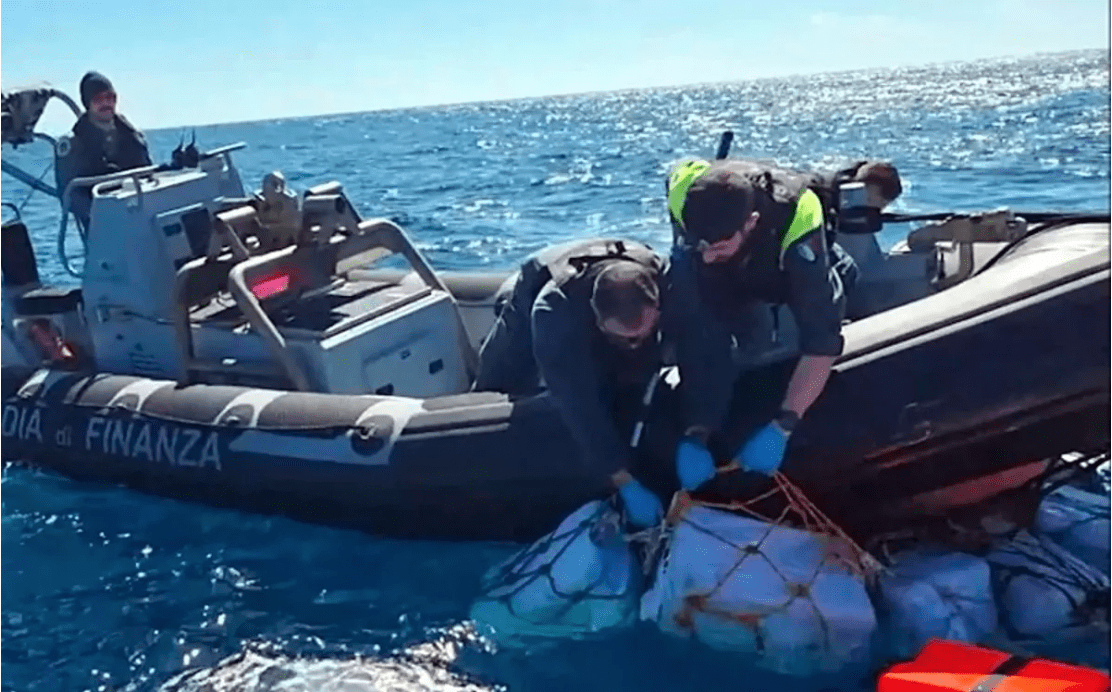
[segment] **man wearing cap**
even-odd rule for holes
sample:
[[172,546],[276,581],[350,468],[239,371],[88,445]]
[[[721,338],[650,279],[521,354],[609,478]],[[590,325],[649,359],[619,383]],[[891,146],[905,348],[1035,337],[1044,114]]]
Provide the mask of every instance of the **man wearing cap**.
[[613,411],[620,397],[639,396],[663,364],[661,335],[665,306],[667,260],[638,242],[608,239],[591,239],[548,248],[527,260],[503,287],[497,320],[481,347],[479,371],[473,390],[528,395],[546,386],[571,434],[592,467],[607,475],[620,494],[631,524],[641,527],[656,525],[663,517],[661,500],[630,474],[631,450],[619,432]]
[[733,458],[743,469],[771,474],[780,467],[790,433],[825,387],[834,362],[844,349],[841,328],[846,291],[828,246],[823,205],[806,176],[794,175],[736,160],[708,161],[687,161],[674,168],[668,179],[668,200],[678,237],[671,259],[674,287],[687,311],[700,310],[706,327],[699,335],[699,350],[681,349],[679,366],[684,388],[698,393],[689,409],[686,434],[676,451],[677,472],[685,489],[694,489],[714,475],[714,465],[706,441],[721,425],[732,391],[731,339],[737,338],[740,346],[766,341],[768,306],[788,305],[798,327],[800,357],[776,415],[733,452]]
[[[86,110],[77,120],[70,135],[63,136],[57,143],[58,164],[56,174],[60,192],[74,178],[98,175],[152,165],[145,137],[123,116],[116,112],[117,95],[108,77],[91,70],[82,78],[79,88],[82,103]],[[75,194],[72,204],[73,211],[84,224],[88,225],[91,191],[87,188]]]

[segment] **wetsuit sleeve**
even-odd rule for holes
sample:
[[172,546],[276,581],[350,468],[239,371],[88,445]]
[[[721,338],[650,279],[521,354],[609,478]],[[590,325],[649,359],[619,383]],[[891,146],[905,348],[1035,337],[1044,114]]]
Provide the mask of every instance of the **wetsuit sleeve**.
[[841,324],[845,300],[844,291],[839,277],[830,265],[823,229],[816,229],[801,238],[789,247],[784,256],[784,270],[787,286],[787,303],[792,313],[799,330],[799,346],[802,355],[827,356],[840,356],[844,347],[844,340],[841,333]]
[[605,402],[600,369],[590,349],[590,330],[595,328],[587,314],[589,306],[575,306],[561,290],[550,286],[543,289],[532,309],[534,349],[540,372],[562,418],[591,468],[608,476],[630,465],[628,445],[619,436],[609,407]]
[[679,374],[685,427],[702,427],[709,431],[716,431],[723,420],[733,392],[733,368],[731,352],[732,337],[728,329],[712,313],[707,302],[699,294],[696,272],[697,260],[694,251],[680,247],[673,247],[669,261],[664,320],[669,339],[674,345]]

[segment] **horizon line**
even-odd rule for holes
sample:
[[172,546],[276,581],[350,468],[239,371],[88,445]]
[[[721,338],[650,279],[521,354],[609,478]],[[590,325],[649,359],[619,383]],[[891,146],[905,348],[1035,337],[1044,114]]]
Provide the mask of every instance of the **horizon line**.
[[468,101],[458,101],[346,111],[270,117],[266,118],[163,126],[155,128],[143,128],[143,132],[158,132],[193,128],[256,124],[280,121],[292,121],[318,118],[437,109],[457,106],[511,103],[539,99],[563,98],[676,88],[680,89],[788,79],[878,71],[893,71],[898,69],[935,67],[944,65],[971,64],[1014,59],[1018,60],[1101,51],[1108,51],[1112,60],[1112,48],[1104,46],[1055,51],[1045,51],[1021,54],[1005,54],[989,57],[960,60],[946,60],[921,63],[880,66],[813,72],[799,72],[761,77],[680,84],[662,84],[571,92],[564,92]]

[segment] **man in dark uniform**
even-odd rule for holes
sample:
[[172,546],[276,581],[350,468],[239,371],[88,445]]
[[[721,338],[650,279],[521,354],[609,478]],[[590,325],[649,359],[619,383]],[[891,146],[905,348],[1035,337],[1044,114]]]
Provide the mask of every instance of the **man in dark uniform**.
[[[783,168],[769,162],[731,158],[732,167],[741,174],[755,176],[769,174],[786,181],[805,186],[817,195],[821,201],[830,260],[842,278],[848,301],[852,301],[851,290],[856,281],[858,271],[854,260],[837,241],[837,230],[840,207],[840,186],[846,183],[859,182],[864,185],[866,216],[857,220],[879,231],[880,225],[880,213],[902,194],[902,185],[897,169],[891,163],[872,160],[859,160],[843,168],[832,171],[807,173]],[[674,241],[682,237],[682,225],[676,217],[674,209],[670,209]],[[695,163],[710,165],[697,159],[678,163],[673,172]]]
[[525,394],[547,388],[570,431],[591,467],[608,476],[620,494],[631,523],[645,528],[662,520],[662,501],[630,474],[631,449],[620,433],[613,413],[619,398],[639,397],[664,364],[661,343],[667,261],[647,246],[630,241],[595,239],[551,247],[526,261],[505,289],[508,293],[499,308],[498,319],[480,349],[480,367],[473,390]]
[[760,341],[758,315],[767,314],[767,305],[787,304],[798,326],[800,358],[783,398],[780,412],[732,455],[743,469],[771,474],[779,468],[791,431],[824,389],[834,362],[844,349],[841,329],[845,300],[844,279],[853,280],[852,260],[839,271],[838,258],[829,249],[822,201],[810,187],[807,177],[730,159],[711,162],[690,161],[677,166],[668,178],[669,206],[678,227],[678,239],[671,258],[672,280],[681,312],[701,312],[704,329],[681,332],[683,338],[699,340],[695,347],[679,350],[679,367],[684,387],[702,393],[688,410],[687,431],[677,450],[676,467],[683,487],[693,490],[715,474],[706,439],[724,423],[723,419],[732,391],[734,367],[730,343],[735,338],[743,348],[748,341]]
[[[64,192],[66,186],[73,178],[94,176],[151,165],[151,160],[144,136],[123,116],[116,112],[117,95],[108,77],[91,70],[82,79],[79,86],[81,100],[86,112],[76,121],[71,134],[59,139],[57,146],[58,163],[56,173],[59,191]],[[84,225],[88,226],[91,190],[86,188],[74,194],[72,210]]]
[[[786,169],[769,162],[736,158],[731,158],[734,169],[748,175],[761,175],[768,172],[784,179],[792,179],[816,193],[822,203],[824,218],[828,231],[828,241],[832,242],[840,204],[839,187],[846,183],[859,182],[864,185],[867,206],[877,214],[882,211],[902,194],[902,183],[898,172],[894,165],[888,162],[872,160],[859,160],[845,167],[831,171],[805,172]],[[682,226],[673,213],[671,218],[675,239],[681,234]],[[673,168],[673,172],[698,160],[693,159],[681,162]],[[837,255],[836,247],[830,245]]]

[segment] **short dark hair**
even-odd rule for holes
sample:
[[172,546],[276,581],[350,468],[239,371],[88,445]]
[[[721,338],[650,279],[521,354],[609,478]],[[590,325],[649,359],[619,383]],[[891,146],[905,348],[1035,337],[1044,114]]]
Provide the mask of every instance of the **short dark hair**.
[[690,241],[703,241],[714,243],[729,238],[742,228],[756,207],[756,196],[754,190],[754,181],[738,172],[713,166],[692,184],[686,196],[683,211],[684,236]]
[[630,325],[638,323],[645,308],[659,306],[659,289],[654,272],[643,264],[626,260],[611,261],[599,273],[594,282],[591,304],[599,320],[616,319],[623,324]]
[[902,194],[902,184],[896,167],[890,163],[875,161],[865,161],[860,165],[853,179],[868,184],[877,185],[885,199],[893,201]]

